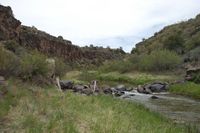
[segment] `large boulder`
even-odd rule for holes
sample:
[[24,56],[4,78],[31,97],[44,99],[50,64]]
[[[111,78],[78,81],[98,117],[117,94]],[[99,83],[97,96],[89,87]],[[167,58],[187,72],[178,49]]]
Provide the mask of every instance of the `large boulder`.
[[80,92],[83,94],[89,95],[93,94],[93,90],[89,88],[85,88]]
[[150,85],[149,88],[152,92],[160,92],[167,91],[168,87],[167,89],[167,84],[163,83],[154,83]]
[[74,92],[80,92],[84,89],[84,85],[75,85],[73,88]]
[[154,96],[149,97],[152,99],[159,99],[159,97],[152,95]]
[[126,91],[126,89],[125,85],[118,85],[118,87],[117,85],[115,89],[118,91]]
[[60,83],[61,89],[64,90],[69,89],[73,89],[73,83],[74,85],[73,81],[67,80],[65,81],[61,80]]
[[146,87],[142,87],[140,84],[137,89],[137,92],[147,94],[152,94],[152,91],[148,88],[150,87],[144,86]]
[[82,94],[90,95],[94,93],[92,89],[90,88],[88,87],[90,86],[84,85],[75,85],[73,88],[74,93],[75,92],[78,92]]
[[164,92],[168,90],[168,83],[160,82],[156,82],[142,86],[138,86],[137,91],[140,93],[150,94],[154,92]]

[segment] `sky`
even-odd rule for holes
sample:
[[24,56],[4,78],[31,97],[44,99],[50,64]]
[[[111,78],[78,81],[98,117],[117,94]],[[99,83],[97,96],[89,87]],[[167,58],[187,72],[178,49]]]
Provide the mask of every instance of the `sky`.
[[61,35],[64,39],[71,40],[73,44],[81,46],[89,45],[91,44],[105,47],[109,46],[112,48],[117,48],[122,47],[126,52],[130,52],[137,42],[141,41],[143,38],[147,38],[151,36],[156,32],[160,30],[165,26],[175,23],[188,20],[188,19],[193,18],[200,13],[200,0],[1,0],[0,3],[5,6],[11,6],[14,14],[17,19],[21,21],[23,25],[31,26],[35,26],[37,29],[42,30],[52,35],[57,36]]

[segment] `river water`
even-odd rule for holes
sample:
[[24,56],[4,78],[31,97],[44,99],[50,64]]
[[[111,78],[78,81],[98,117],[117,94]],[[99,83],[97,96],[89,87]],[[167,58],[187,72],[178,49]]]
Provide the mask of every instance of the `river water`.
[[[143,105],[148,108],[152,111],[159,113],[164,116],[171,119],[177,123],[182,123],[196,125],[199,129],[200,127],[200,101],[199,101],[181,96],[177,95],[173,95],[168,93],[159,93],[151,95],[147,94],[143,94],[136,92],[125,92],[125,93],[121,98],[134,101]],[[157,99],[153,99],[150,97],[155,96],[159,98]]]

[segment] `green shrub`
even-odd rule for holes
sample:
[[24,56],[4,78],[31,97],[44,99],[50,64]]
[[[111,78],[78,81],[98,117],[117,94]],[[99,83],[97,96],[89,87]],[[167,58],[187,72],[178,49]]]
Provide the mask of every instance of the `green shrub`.
[[21,60],[20,71],[20,75],[22,78],[22,79],[26,80],[30,80],[34,78],[35,77],[40,77],[47,78],[48,72],[48,65],[46,61],[45,62],[46,58],[46,57],[38,52],[36,51],[35,51],[30,54],[25,55]]
[[174,68],[179,64],[181,63],[181,58],[174,52],[166,50],[161,50],[159,51],[154,51],[148,55],[143,55],[137,65],[139,66],[137,66],[140,70],[153,71],[160,71],[169,70]]
[[200,55],[199,57],[200,53],[200,46],[198,47],[197,47],[189,52],[187,55],[187,57],[189,60],[189,61],[193,62],[191,61],[196,61],[196,62],[200,61]]
[[195,83],[200,83],[200,71],[196,70],[198,71],[193,72],[189,74],[191,77],[190,81],[194,82]]
[[117,71],[121,73],[129,72],[131,69],[132,63],[127,60],[128,61],[120,60],[116,60],[118,61],[113,61],[105,63],[104,65],[99,68],[99,71],[104,72],[108,72]]
[[187,41],[184,45],[187,50],[190,50],[195,48],[196,47],[200,46],[200,37],[199,39],[200,33],[199,33],[193,36],[188,40]]
[[26,54],[27,54],[28,51],[26,51],[28,50],[23,47],[19,45],[21,44],[19,44],[15,41],[13,40],[9,40],[4,42],[3,41],[4,48],[8,50],[13,52],[16,56],[22,57]]
[[17,48],[18,49],[20,46],[16,41],[10,40],[8,42],[7,40],[4,44],[5,48],[13,52],[15,52]]
[[13,53],[5,49],[1,46],[0,47],[0,75],[6,76],[17,75],[18,71],[19,62],[20,62],[17,56]]
[[72,68],[68,65],[65,63],[63,63],[65,62],[61,59],[56,58],[55,61],[55,74],[56,76],[60,76],[61,77],[65,75],[68,70],[69,72]]

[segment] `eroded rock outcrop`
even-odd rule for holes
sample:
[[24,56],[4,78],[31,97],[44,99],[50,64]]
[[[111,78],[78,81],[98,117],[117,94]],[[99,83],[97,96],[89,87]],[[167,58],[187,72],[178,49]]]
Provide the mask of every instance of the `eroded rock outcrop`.
[[19,20],[15,19],[13,13],[11,9],[11,7],[7,6],[9,7],[5,7],[1,5],[0,6],[0,41],[2,41],[12,39],[16,39],[18,37],[19,31],[19,30],[21,23]]
[[61,57],[67,60],[71,60],[70,61],[78,59],[83,57],[83,53],[79,47],[74,45],[72,45],[71,41],[67,40],[63,40],[59,38],[52,36],[44,32],[38,30],[33,27],[21,26],[19,36],[19,42],[22,46],[34,49],[36,49],[45,54],[53,56]]

